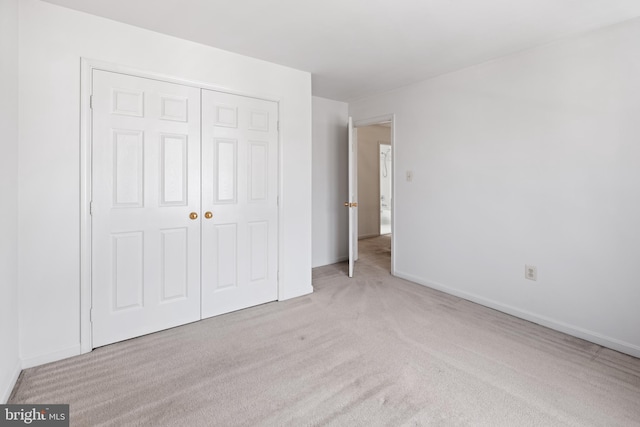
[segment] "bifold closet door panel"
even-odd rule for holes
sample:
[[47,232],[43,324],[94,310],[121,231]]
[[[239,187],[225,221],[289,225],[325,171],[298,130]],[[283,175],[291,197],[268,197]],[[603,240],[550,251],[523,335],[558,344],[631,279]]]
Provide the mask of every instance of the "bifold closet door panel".
[[92,129],[92,317],[93,348],[198,320],[200,316],[200,141],[200,89],[112,72],[93,70]]
[[210,213],[211,217],[202,220],[202,314],[204,318],[272,301],[277,300],[278,211],[278,103],[263,100],[207,90],[202,90],[202,211]]

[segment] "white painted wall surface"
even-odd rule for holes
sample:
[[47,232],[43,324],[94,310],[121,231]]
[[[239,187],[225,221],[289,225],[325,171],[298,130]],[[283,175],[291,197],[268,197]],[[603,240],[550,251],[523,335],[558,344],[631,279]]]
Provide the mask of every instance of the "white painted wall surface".
[[379,142],[390,143],[390,128],[377,125],[358,127],[357,137],[358,139],[358,232],[359,238],[363,238],[377,236],[380,234],[379,224],[380,220],[380,202],[379,167],[380,161],[379,146]]
[[[396,268],[398,275],[640,357],[640,284],[637,272],[640,258],[640,57],[640,20],[636,20],[527,51],[350,104],[350,112],[356,120],[392,112],[396,114],[395,157]],[[524,279],[524,263],[538,266],[538,281]],[[405,181],[406,170],[414,171],[413,183]]]
[[348,256],[348,210],[342,204],[348,200],[348,166],[347,157],[348,153],[347,138],[348,104],[319,97],[313,97],[313,183],[312,198],[313,212],[312,216],[313,228],[313,257],[312,266],[316,267],[335,263],[346,260]]
[[21,0],[20,5],[20,205],[20,243],[21,353],[25,367],[73,355],[79,352],[80,287],[79,280],[79,194],[80,58],[84,57],[123,65],[146,71],[214,85],[247,94],[271,96],[281,99],[282,178],[281,213],[284,226],[280,243],[283,265],[280,271],[281,299],[291,298],[311,292],[311,83],[310,74],[70,10],[35,0]]
[[5,403],[11,392],[20,370],[19,348],[18,309],[18,172],[18,50],[18,0],[0,0],[0,95],[0,158],[0,230],[0,335],[1,339],[0,350],[0,403]]

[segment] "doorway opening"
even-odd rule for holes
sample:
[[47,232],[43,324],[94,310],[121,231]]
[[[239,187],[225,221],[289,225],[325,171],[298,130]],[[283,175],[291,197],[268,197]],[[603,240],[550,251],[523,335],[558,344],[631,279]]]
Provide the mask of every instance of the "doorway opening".
[[361,244],[363,250],[370,247],[376,251],[384,251],[387,255],[389,270],[393,275],[394,267],[392,246],[393,216],[393,116],[375,119],[359,121],[354,124],[357,130],[356,136],[357,166],[357,198],[358,202],[357,215],[357,237]]

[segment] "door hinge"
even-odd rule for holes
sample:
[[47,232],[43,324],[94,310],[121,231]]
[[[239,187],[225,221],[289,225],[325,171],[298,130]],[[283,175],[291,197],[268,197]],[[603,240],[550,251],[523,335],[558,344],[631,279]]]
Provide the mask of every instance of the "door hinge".
[[93,310],[91,307],[89,311],[90,322],[93,322],[93,317],[92,312],[93,314]]
[[93,109],[93,95],[90,95],[89,100],[89,105],[90,109]]
[[93,213],[93,203],[91,200],[89,203],[89,215],[92,215]]
[[277,121],[277,131],[280,131],[280,123],[281,122]]
[[280,201],[279,194],[276,198],[276,203],[278,208],[280,206],[280,202],[279,199]]

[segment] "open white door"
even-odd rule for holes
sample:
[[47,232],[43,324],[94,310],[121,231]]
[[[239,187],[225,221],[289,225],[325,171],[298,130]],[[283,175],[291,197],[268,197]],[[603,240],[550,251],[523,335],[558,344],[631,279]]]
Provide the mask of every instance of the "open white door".
[[353,120],[349,116],[348,123],[348,190],[349,200],[344,204],[349,210],[349,258],[348,273],[349,277],[353,277],[355,262],[358,257],[358,227],[357,204],[357,130],[353,125]]

